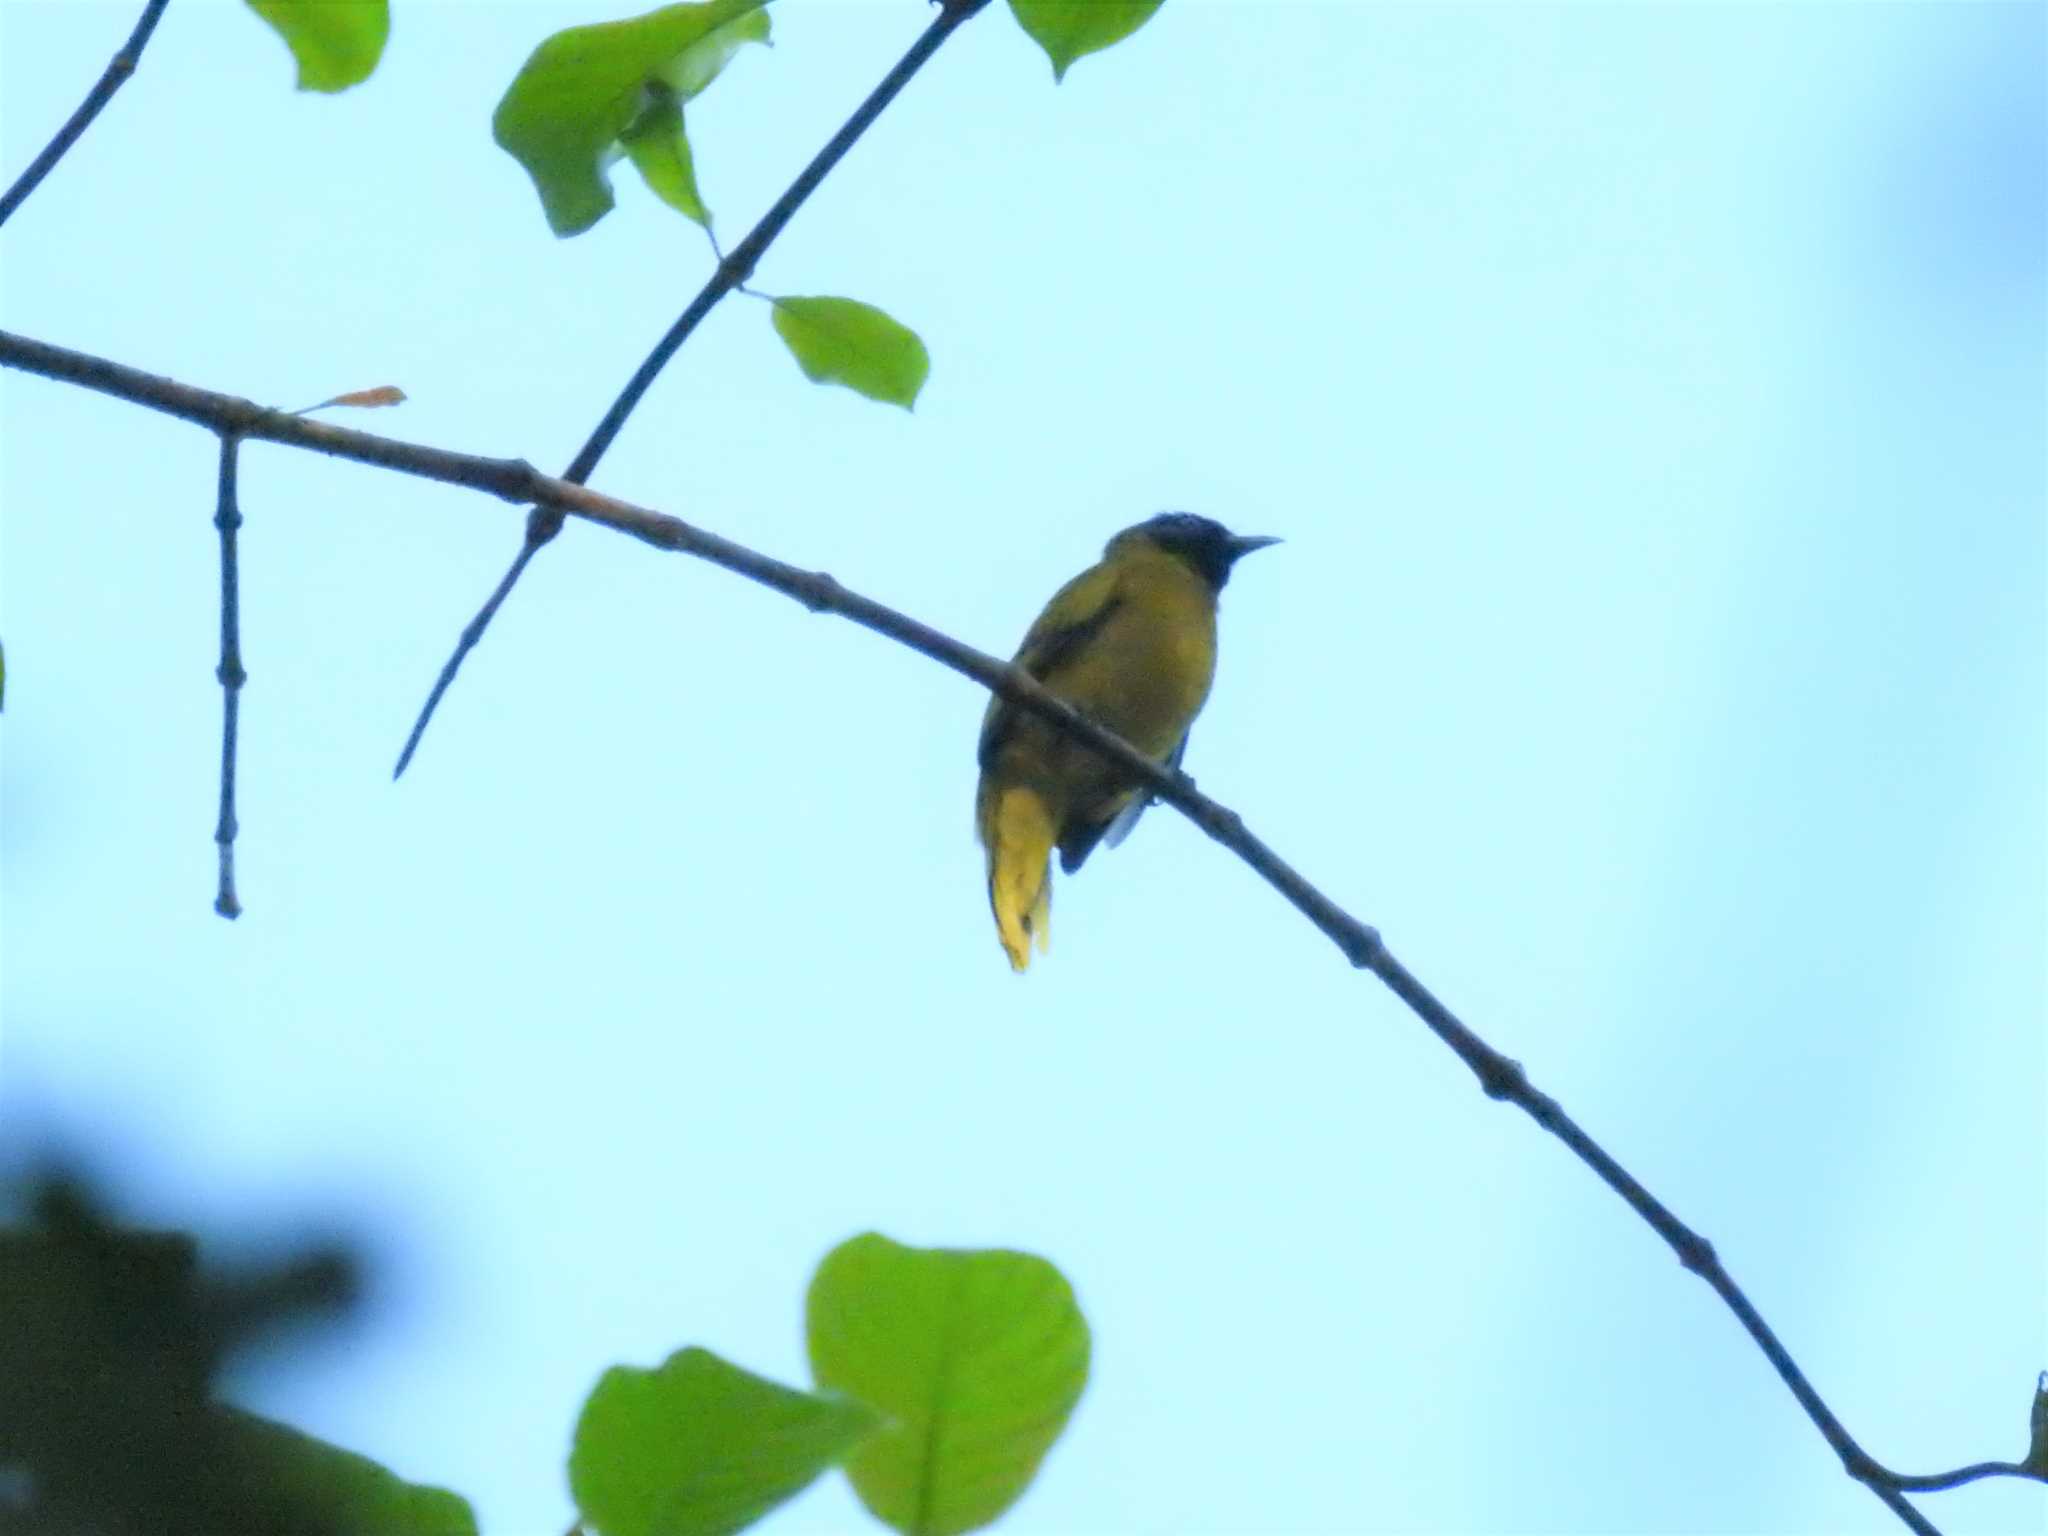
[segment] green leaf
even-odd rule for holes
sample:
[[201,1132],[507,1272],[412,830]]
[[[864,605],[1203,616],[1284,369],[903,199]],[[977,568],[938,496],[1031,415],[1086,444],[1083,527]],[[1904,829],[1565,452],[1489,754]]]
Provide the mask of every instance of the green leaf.
[[699,224],[708,227],[711,219],[696,185],[692,152],[684,129],[681,105],[665,86],[655,104],[628,128],[621,142],[648,187],[662,200]]
[[714,30],[686,49],[659,74],[683,102],[691,100],[712,82],[744,44],[754,41],[765,45],[770,42],[770,16],[764,8],[748,12]]
[[911,409],[929,374],[929,354],[918,336],[881,310],[848,298],[814,297],[772,297],[774,327],[808,378],[815,382],[842,384],[869,398]]
[[888,1415],[890,1423],[851,1456],[846,1471],[873,1515],[908,1536],[954,1536],[992,1522],[1023,1493],[1086,1386],[1090,1335],[1067,1280],[1042,1258],[1005,1250],[915,1250],[871,1232],[843,1244],[822,1261],[807,1297],[807,1332],[813,1376],[823,1386],[842,1390]]
[[1110,47],[1139,29],[1160,7],[1164,0],[1010,0],[1012,12],[1022,28],[1050,57],[1056,80],[1063,79],[1066,69],[1081,56]]
[[374,71],[389,36],[388,0],[266,0],[246,0],[250,7],[282,36],[298,62],[298,89],[335,93],[362,82]]
[[700,1348],[687,1348],[653,1371],[621,1366],[606,1371],[582,1408],[568,1465],[572,1494],[583,1520],[608,1536],[717,1536],[738,1531],[802,1490],[876,1428],[877,1418],[861,1404],[790,1389],[747,1372]]
[[[500,102],[493,119],[494,140],[522,164],[533,181],[552,229],[560,237],[590,228],[614,206],[605,167],[642,118],[695,93],[709,83],[741,43],[766,34],[766,26],[739,25],[766,0],[703,0],[667,6],[637,18],[568,29],[544,40],[526,62]],[[678,141],[682,133],[679,113],[673,128]]]
[[224,1410],[226,1431],[240,1468],[275,1481],[277,1489],[320,1517],[337,1536],[477,1536],[478,1524],[468,1501],[444,1489],[410,1484],[374,1461],[306,1435],[287,1426],[235,1410]]

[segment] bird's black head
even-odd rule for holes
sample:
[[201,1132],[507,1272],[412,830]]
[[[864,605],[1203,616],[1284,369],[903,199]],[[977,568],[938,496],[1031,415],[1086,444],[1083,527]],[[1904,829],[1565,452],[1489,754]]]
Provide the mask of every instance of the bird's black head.
[[1233,564],[1246,553],[1281,542],[1275,537],[1234,535],[1219,522],[1188,512],[1165,512],[1121,532],[1111,542],[1111,550],[1129,540],[1144,540],[1174,555],[1195,569],[1214,589],[1220,590],[1228,579]]

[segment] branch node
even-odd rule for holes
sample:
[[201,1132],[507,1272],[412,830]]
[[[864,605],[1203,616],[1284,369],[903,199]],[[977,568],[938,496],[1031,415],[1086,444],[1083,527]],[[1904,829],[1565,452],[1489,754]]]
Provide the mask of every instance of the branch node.
[[500,492],[506,500],[519,503],[537,502],[547,477],[525,458],[519,457],[504,461],[507,482]]
[[[525,533],[525,543],[529,550],[536,549],[549,542],[560,533],[565,521],[564,513],[558,508],[537,504],[529,513]],[[476,642],[465,630],[465,637],[471,646]]]
[[1484,1058],[1475,1070],[1484,1093],[1494,1100],[1528,1104],[1538,1097],[1530,1085],[1525,1069],[1518,1061],[1496,1053]]
[[1347,928],[1343,941],[1344,954],[1354,968],[1378,972],[1386,954],[1384,943],[1376,927],[1360,923]]
[[712,284],[722,291],[732,291],[740,288],[753,276],[759,257],[766,242],[756,242],[751,234],[718,260]]
[[844,588],[830,573],[820,572],[809,573],[799,594],[799,600],[813,613],[839,611],[843,606]]
[[[1682,1233],[1673,1235],[1673,1245],[1683,1268],[1703,1278],[1719,1271],[1721,1267],[1714,1247],[1708,1240],[1687,1228]],[[1850,1463],[1851,1453],[1869,1468],[1876,1469],[1878,1465],[1858,1449],[1852,1446],[1842,1452],[1845,1463]],[[1851,1465],[1851,1474],[1864,1481],[1869,1481]]]

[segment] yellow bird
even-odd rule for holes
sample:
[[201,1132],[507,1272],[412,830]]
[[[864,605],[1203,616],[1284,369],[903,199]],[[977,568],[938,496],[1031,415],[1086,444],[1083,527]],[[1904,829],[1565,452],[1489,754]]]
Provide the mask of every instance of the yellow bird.
[[[1172,511],[1126,529],[1109,540],[1101,561],[1060,588],[1031,627],[1014,660],[1046,688],[1163,765],[1179,767],[1192,723],[1209,694],[1215,668],[1217,599],[1237,559],[1278,539],[1236,535],[1209,518]],[[997,696],[990,700],[980,738],[976,823],[986,853],[989,897],[1001,942],[1015,971],[1027,968],[1033,939],[1043,951],[1048,943],[1051,850],[1058,847],[1063,871],[1074,874],[1105,835],[1113,847],[1129,832],[1150,799],[1101,756]]]

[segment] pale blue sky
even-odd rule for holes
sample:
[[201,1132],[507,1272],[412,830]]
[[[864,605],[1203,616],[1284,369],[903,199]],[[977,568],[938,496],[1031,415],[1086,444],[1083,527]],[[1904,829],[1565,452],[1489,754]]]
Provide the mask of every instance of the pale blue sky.
[[[659,383],[595,482],[838,578],[994,651],[1122,524],[1176,506],[1285,538],[1226,593],[1220,678],[1187,763],[1706,1234],[1868,1450],[1908,1471],[2021,1452],[2032,1373],[2047,1363],[2048,537],[2044,537],[2044,8],[2039,5],[1374,6],[1173,0],[1141,35],[1053,84],[1000,5],[951,42],[762,263],[758,287],[865,298],[920,329],[935,363],[915,416],[805,384],[752,300],[730,300]],[[1094,1384],[1010,1531],[1825,1532],[1886,1528],[1728,1317],[1627,1211],[1226,855],[1168,812],[1057,891],[1050,957],[1015,979],[994,942],[969,829],[979,692],[913,655],[712,570],[580,527],[547,552],[466,671],[404,783],[388,767],[445,647],[517,545],[520,514],[478,497],[259,446],[245,454],[242,921],[210,914],[217,719],[211,439],[161,417],[0,374],[0,636],[6,643],[3,1102],[95,1145],[143,1218],[240,1228],[308,1208],[381,1234],[379,1307],[291,1374],[242,1373],[241,1400],[472,1497],[493,1536],[555,1536],[570,1518],[561,1469],[576,1403],[605,1366],[701,1342],[758,1371],[801,1381],[800,1296],[815,1259],[853,1232],[1042,1251],[1071,1275],[1097,1334]],[[497,95],[541,36],[624,7],[401,3],[384,67],[341,99],[295,97],[282,47],[238,5],[176,0],[137,80],[0,239],[0,325],[287,407],[389,381],[413,398],[362,425],[558,469],[708,269],[702,239],[622,174],[619,210],[587,237],[558,243],[487,125]],[[782,0],[777,31],[691,110],[703,189],[735,239],[926,22],[919,0]],[[0,149],[11,176],[105,63],[137,6],[0,2]],[[1992,1484],[1923,1501],[1948,1533],[2040,1530],[2042,1489]],[[827,1481],[768,1529],[857,1529],[851,1495]]]

